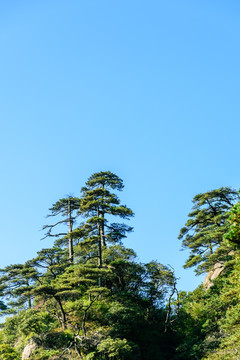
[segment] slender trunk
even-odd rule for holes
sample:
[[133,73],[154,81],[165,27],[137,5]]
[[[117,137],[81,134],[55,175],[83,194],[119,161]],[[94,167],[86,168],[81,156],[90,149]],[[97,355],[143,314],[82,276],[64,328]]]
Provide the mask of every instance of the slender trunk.
[[85,339],[86,337],[86,325],[85,327],[86,322],[87,312],[91,307],[94,302],[98,299],[99,295],[96,295],[94,299],[90,301],[89,306],[88,304],[87,308],[84,309],[84,312],[82,322],[82,328]]
[[[105,236],[104,229],[104,209],[103,204],[104,206],[105,199],[104,192],[103,194],[103,198],[102,202],[101,211],[100,213],[101,217],[100,230],[101,242],[102,248],[106,246]],[[104,189],[104,183],[103,185],[103,191]]]
[[[171,306],[171,300],[173,296],[175,293],[176,292],[178,297],[177,300],[177,308],[179,305],[179,295],[178,291],[176,287],[176,282],[175,280],[173,287],[172,292],[169,297],[168,302],[168,310],[166,315],[165,324],[165,328],[164,332],[167,332],[168,328],[168,327],[174,320],[172,322],[171,320],[169,325],[169,323],[170,318],[172,309]],[[178,312],[177,314],[177,319],[178,317]],[[179,308],[178,309],[179,311]]]
[[31,309],[32,307],[31,298],[29,295],[28,300],[28,308]]
[[[98,231],[98,267],[101,268],[102,268],[103,263],[102,258],[102,251],[101,234],[101,227],[99,222],[97,223]],[[102,285],[102,279],[100,275],[98,279],[99,287],[103,286]],[[97,208],[97,217],[99,217],[99,208]]]
[[102,219],[100,229],[101,243],[102,247],[105,247],[106,245],[105,237],[104,228],[104,213],[102,210],[101,215],[101,221]]
[[82,357],[80,352],[78,348],[76,342],[75,345],[75,350],[77,353],[79,358],[81,359]]
[[[32,308],[32,304],[31,297],[32,296],[28,295],[28,308],[31,309]],[[27,287],[29,287],[29,283],[27,279]]]
[[[68,198],[68,219],[69,229],[68,233],[71,234],[72,230],[73,221],[72,220],[72,215],[71,204],[71,200],[72,199]],[[69,262],[73,263],[73,241],[70,235],[69,237]]]
[[213,250],[211,241],[209,241],[209,243],[210,253],[213,254]]
[[102,258],[102,247],[100,239],[98,241],[98,248],[99,252],[98,261],[98,267],[101,268],[102,268],[103,263]]
[[85,328],[86,314],[87,310],[84,310],[84,313],[82,323],[82,327],[84,338],[86,338],[86,326]]
[[[102,258],[102,249],[101,232],[101,225],[98,221],[97,225],[98,231],[98,252],[99,250],[98,257],[98,267],[101,268],[103,263]],[[99,208],[97,208],[97,216],[99,219]]]
[[66,315],[62,305],[61,301],[59,297],[55,297],[56,300],[59,305],[61,313],[62,320],[61,318],[61,320],[63,329],[65,330],[66,328]]

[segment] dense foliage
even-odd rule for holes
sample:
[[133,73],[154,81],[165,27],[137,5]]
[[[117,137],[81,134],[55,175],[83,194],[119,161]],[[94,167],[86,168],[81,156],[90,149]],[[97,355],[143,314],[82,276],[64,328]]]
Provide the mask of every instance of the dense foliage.
[[0,359],[20,358],[25,346],[31,343],[33,346],[32,359],[72,359],[76,358],[87,359],[170,359],[176,348],[171,339],[170,308],[165,306],[166,302],[176,291],[176,280],[172,269],[154,261],[146,264],[137,263],[134,251],[123,246],[122,242],[128,233],[132,231],[132,227],[115,219],[129,219],[134,215],[131,209],[121,204],[116,192],[123,190],[123,181],[112,172],[100,172],[91,176],[82,189],[80,198],[70,197],[58,200],[50,209],[50,217],[54,217],[54,223],[43,227],[48,232],[44,235],[53,237],[55,241],[52,248],[41,250],[36,257],[23,264],[11,265],[2,270],[0,281],[2,296],[2,314],[12,314],[5,320],[1,334]]
[[236,191],[229,188],[221,188],[219,189],[196,195],[193,200],[194,205],[191,213],[188,215],[189,219],[185,225],[180,231],[179,239],[182,239],[182,247],[190,249],[190,256],[186,262],[185,267],[197,266],[196,271],[198,274],[210,270],[215,263],[219,261],[220,256],[225,256],[229,249],[224,249],[223,237],[228,228],[227,220],[228,216],[228,212],[239,197]]
[[52,248],[41,250],[36,257],[23,264],[10,265],[1,270],[0,285],[0,312],[6,316],[0,335],[0,359],[13,360],[20,360],[24,351],[31,346],[31,358],[37,360],[51,359],[158,360],[192,360],[196,359],[209,360],[237,359],[240,355],[240,310],[239,306],[240,288],[239,284],[240,266],[240,203],[236,203],[239,198],[237,192],[229,188],[222,188],[194,196],[193,202],[194,207],[185,226],[181,229],[179,237],[182,241],[183,247],[189,249],[190,256],[184,267],[196,266],[197,273],[214,270],[219,263],[221,267],[220,275],[214,279],[209,277],[208,283],[200,286],[192,293],[178,292],[176,278],[172,268],[154,261],[144,264],[138,262],[134,251],[124,246],[122,242],[133,228],[120,220],[128,220],[134,215],[131,209],[121,203],[117,193],[123,189],[123,182],[118,176],[110,172],[101,172],[92,175],[81,190],[80,197],[69,197],[58,200],[50,209],[50,217],[54,217],[54,224],[45,225],[46,235],[55,238]]
[[[204,268],[211,270],[212,275],[220,269],[220,275],[213,280],[208,277],[208,282],[200,286],[190,294],[180,293],[180,313],[176,331],[181,338],[174,359],[190,360],[194,359],[211,360],[232,360],[240,358],[240,318],[239,305],[240,287],[239,283],[240,267],[240,244],[239,240],[240,228],[240,219],[239,214],[240,202],[234,205],[239,198],[234,190],[227,188],[221,188],[213,191],[197,195],[194,199],[194,208],[190,215],[190,219],[180,233],[180,238],[183,238],[183,247],[188,242],[188,246],[192,254],[185,266],[198,266],[197,271],[200,272]],[[186,236],[192,224],[195,231]]]

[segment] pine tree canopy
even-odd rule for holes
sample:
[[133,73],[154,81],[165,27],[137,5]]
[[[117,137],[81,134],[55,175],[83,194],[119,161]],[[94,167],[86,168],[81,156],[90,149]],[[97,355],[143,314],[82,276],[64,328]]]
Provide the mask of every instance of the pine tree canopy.
[[[227,230],[228,225],[226,221],[229,215],[229,211],[233,204],[239,199],[239,195],[237,191],[226,187],[225,188],[221,188],[201,194],[196,195],[193,199],[193,211],[188,215],[189,219],[184,227],[180,230],[179,239],[181,239],[183,248],[188,248],[190,251],[190,255],[185,265],[186,269],[188,267],[197,266],[196,271],[198,273],[205,272],[214,265],[212,261],[215,257],[214,252],[219,248],[223,241],[223,237]],[[219,259],[214,259],[214,262],[220,260]]]

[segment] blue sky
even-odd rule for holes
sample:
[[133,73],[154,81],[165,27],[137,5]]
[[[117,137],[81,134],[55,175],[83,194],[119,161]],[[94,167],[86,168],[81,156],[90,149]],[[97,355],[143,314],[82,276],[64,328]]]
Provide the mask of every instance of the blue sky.
[[62,0],[14,1],[0,4],[0,105],[1,127],[0,135],[1,161],[0,193],[1,199],[1,242],[0,267],[13,263],[20,263],[35,256],[37,250],[52,245],[52,240],[39,241],[43,234],[39,231],[46,222],[45,216],[53,203],[68,194],[79,196],[79,191],[91,173],[107,170],[114,172],[124,180],[125,188],[119,197],[136,213],[131,223],[136,229],[125,243],[136,251],[141,261],[157,260],[174,267],[182,290],[191,290],[202,280],[191,271],[181,269],[188,253],[180,251],[181,245],[177,238],[180,228],[185,224],[192,205],[191,200],[197,193],[225,186],[239,187],[239,123],[240,53],[239,40],[240,26],[239,19],[240,5],[238,1],[153,1],[96,1]]

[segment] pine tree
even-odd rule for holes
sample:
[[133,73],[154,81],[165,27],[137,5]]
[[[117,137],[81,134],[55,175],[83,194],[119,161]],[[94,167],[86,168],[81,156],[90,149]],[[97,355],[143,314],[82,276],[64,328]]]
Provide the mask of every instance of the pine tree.
[[237,248],[239,249],[240,247],[240,202],[239,202],[233,206],[230,211],[228,221],[229,227],[228,231],[225,235],[225,238],[230,245],[233,246],[233,245]]
[[53,313],[58,319],[62,327],[65,328],[66,324],[66,313],[64,309],[63,303],[65,298],[61,296],[61,292],[70,290],[69,286],[64,287],[58,283],[58,279],[61,275],[65,273],[66,269],[70,266],[67,256],[66,251],[58,247],[54,247],[49,249],[43,249],[38,252],[38,256],[28,262],[31,266],[35,268],[39,275],[38,280],[34,287],[30,291],[31,296],[35,298],[35,304],[38,308],[38,304],[43,303],[45,304],[45,307],[49,313]]
[[[64,219],[59,221],[52,225],[45,225],[42,230],[48,229],[47,233],[46,233],[44,238],[49,237],[55,237],[60,238],[56,243],[56,245],[63,243],[67,240],[68,241],[69,261],[73,262],[74,253],[73,246],[73,240],[71,236],[73,229],[73,225],[75,221],[77,216],[76,212],[79,208],[79,198],[75,197],[68,196],[68,198],[63,198],[58,201],[49,209],[51,212],[51,214],[47,216],[49,217],[61,215]],[[52,232],[53,229],[60,224],[64,224],[68,225],[68,232],[62,232],[54,234]]]
[[121,242],[122,239],[126,237],[126,233],[132,231],[132,227],[125,224],[113,223],[109,223],[108,218],[110,216],[117,216],[123,219],[128,219],[134,215],[131,209],[124,205],[121,205],[118,196],[110,190],[116,190],[121,191],[123,188],[123,181],[118,176],[108,171],[93,174],[88,180],[85,187],[81,189],[82,196],[80,200],[80,213],[88,218],[85,225],[80,229],[75,231],[76,236],[82,235],[83,239],[82,246],[90,246],[98,260],[98,265],[100,269],[103,265],[103,251],[106,247],[107,243],[114,243]]
[[219,261],[219,257],[224,257],[231,249],[226,249],[223,243],[223,237],[226,232],[228,226],[227,221],[229,211],[239,196],[237,191],[227,187],[222,188],[204,193],[200,193],[193,198],[193,211],[188,215],[189,219],[184,227],[180,230],[179,239],[181,239],[183,248],[187,248],[190,249],[190,255],[184,267],[186,268],[194,266],[197,266],[196,272],[200,273],[204,272],[213,266],[215,262]]
[[31,291],[34,287],[38,279],[39,275],[36,269],[30,264],[27,262],[24,264],[16,264],[7,266],[3,269],[0,270],[2,275],[0,278],[0,284],[3,298],[7,301],[7,306],[3,305],[2,308],[2,313],[16,313],[20,309],[25,307],[30,308],[32,307],[32,300]]

